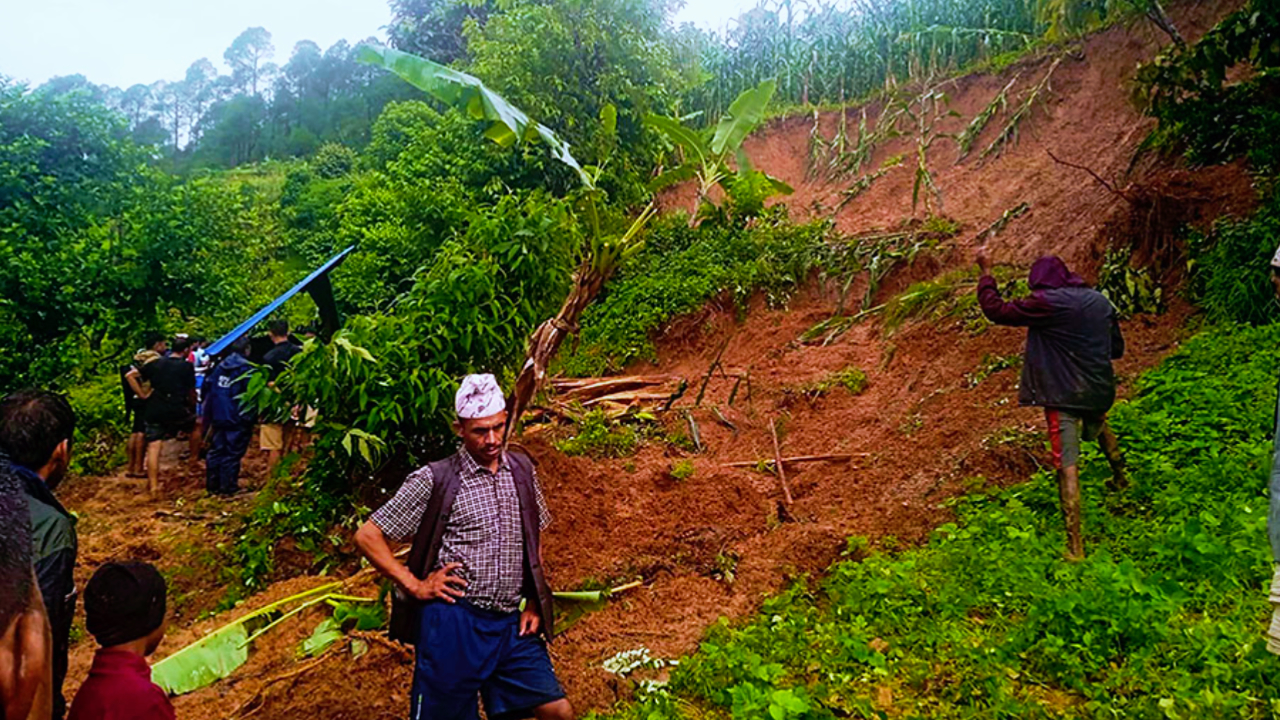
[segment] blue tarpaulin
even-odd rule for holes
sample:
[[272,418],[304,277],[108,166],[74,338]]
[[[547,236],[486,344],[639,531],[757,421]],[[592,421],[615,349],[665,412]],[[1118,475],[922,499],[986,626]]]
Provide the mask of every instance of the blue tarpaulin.
[[212,356],[216,356],[224,350],[237,338],[247,333],[260,322],[299,292],[306,290],[312,294],[320,313],[322,323],[321,336],[326,339],[337,329],[338,319],[336,305],[328,278],[328,273],[340,264],[355,247],[351,246],[336,255],[280,296],[265,306],[210,346],[206,351]]

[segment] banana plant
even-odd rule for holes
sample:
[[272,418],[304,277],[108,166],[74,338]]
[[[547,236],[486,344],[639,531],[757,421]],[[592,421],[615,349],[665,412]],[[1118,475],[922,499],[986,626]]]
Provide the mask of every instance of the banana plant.
[[[587,222],[586,240],[572,287],[557,315],[538,326],[529,339],[525,362],[518,375],[507,422],[509,440],[521,414],[545,381],[548,365],[567,336],[577,329],[581,315],[619,265],[642,248],[642,230],[656,212],[652,202],[624,228],[604,221],[598,207],[604,193],[596,186],[606,160],[598,166],[583,166],[571,155],[569,144],[546,127],[529,119],[526,114],[472,76],[423,58],[389,48],[366,44],[356,52],[359,61],[389,70],[444,104],[460,109],[477,122],[487,123],[485,137],[507,148],[519,142],[543,141],[556,159],[575,170],[584,187],[577,211]],[[599,118],[604,132],[611,136],[616,135],[617,111],[612,105],[606,105]],[[750,129],[738,130],[730,123],[721,146],[732,140],[738,147]],[[762,103],[750,127],[759,123],[764,108]]]
[[692,226],[703,204],[711,205],[710,190],[718,185],[729,195],[732,189],[728,181],[736,174],[728,162],[731,157],[736,159],[738,176],[757,188],[763,187],[767,196],[792,193],[793,189],[787,184],[762,172],[753,170],[743,148],[744,141],[763,121],[765,111],[776,89],[776,79],[768,79],[738,95],[717,124],[709,141],[700,133],[685,126],[678,118],[650,114],[645,122],[662,133],[685,154],[681,164],[664,172],[652,181],[650,189],[655,192],[670,185],[693,179],[697,181],[697,193],[690,222]]

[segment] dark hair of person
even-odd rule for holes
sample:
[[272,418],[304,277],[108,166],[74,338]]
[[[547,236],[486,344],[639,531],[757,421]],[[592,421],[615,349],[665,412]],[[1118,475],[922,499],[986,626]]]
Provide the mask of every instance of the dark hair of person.
[[35,389],[27,389],[12,393],[0,401],[0,449],[7,453],[13,462],[32,470],[44,467],[60,442],[73,438],[76,419],[75,413],[65,396],[53,392]]
[[21,480],[10,468],[8,459],[0,451],[0,629],[7,629],[14,618],[26,611],[31,596],[32,582],[32,549],[29,511]]
[[195,335],[190,337],[189,342],[193,345],[206,343],[206,337],[199,335]]
[[188,347],[190,342],[189,338],[178,337],[171,344],[171,350],[175,353],[179,354],[185,352]]
[[269,322],[268,327],[268,332],[275,337],[288,337],[289,331],[289,325],[287,320],[283,319],[276,319]]
[[165,340],[165,335],[159,332],[151,331],[143,334],[143,349],[150,350],[157,344]]
[[237,338],[230,344],[230,348],[234,351],[244,355],[248,353],[251,345],[251,338],[246,334]]

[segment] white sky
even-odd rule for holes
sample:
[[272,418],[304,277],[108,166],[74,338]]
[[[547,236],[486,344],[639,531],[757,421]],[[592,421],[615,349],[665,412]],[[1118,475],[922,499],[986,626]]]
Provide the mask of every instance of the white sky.
[[[239,33],[250,26],[262,26],[272,34],[275,51],[274,61],[283,65],[297,41],[309,38],[325,49],[341,38],[353,43],[371,36],[384,37],[381,27],[391,20],[387,0],[0,0],[0,73],[36,86],[53,76],[83,74],[92,82],[126,88],[133,84],[181,78],[190,64],[204,56],[226,73],[222,53]],[[689,0],[675,18],[676,23],[688,21],[709,29],[722,29],[730,18],[755,5],[754,0]]]

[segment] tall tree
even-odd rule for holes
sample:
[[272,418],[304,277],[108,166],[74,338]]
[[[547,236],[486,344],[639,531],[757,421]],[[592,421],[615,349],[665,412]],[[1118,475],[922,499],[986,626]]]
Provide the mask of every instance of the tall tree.
[[248,94],[256,96],[262,75],[263,65],[273,57],[274,49],[270,33],[261,27],[251,27],[242,32],[232,43],[224,53],[224,59],[232,70],[232,75],[237,81],[237,86]]
[[131,128],[137,128],[149,111],[152,103],[151,87],[140,83],[131,86],[123,92],[119,105],[120,110],[129,120]]
[[391,45],[397,49],[419,55],[443,64],[450,64],[467,57],[467,43],[463,30],[469,19],[483,25],[489,16],[498,10],[498,4],[492,0],[390,0],[393,19],[387,29]]

